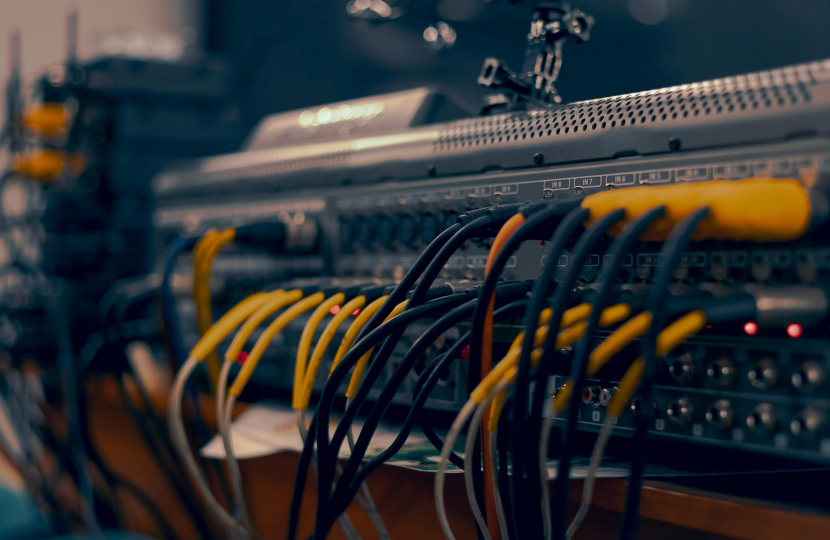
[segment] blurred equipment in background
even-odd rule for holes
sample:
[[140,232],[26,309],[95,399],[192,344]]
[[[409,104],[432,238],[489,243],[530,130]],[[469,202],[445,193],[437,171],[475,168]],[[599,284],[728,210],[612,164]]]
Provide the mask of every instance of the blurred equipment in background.
[[504,93],[488,95],[485,99],[485,107],[488,112],[526,108],[529,101],[534,107],[546,107],[561,103],[562,99],[555,86],[563,61],[563,45],[566,40],[582,43],[589,40],[594,22],[594,18],[578,9],[572,9],[567,3],[555,2],[544,2],[534,4],[532,12],[530,29],[527,35],[527,47],[524,61],[518,76],[509,69],[505,62],[492,57],[485,59],[477,84],[494,89],[503,89]]
[[[229,433],[235,401],[290,393],[303,444],[287,536],[296,537],[310,468],[316,471],[315,539],[326,537],[336,525],[349,535],[345,512],[370,473],[400,450],[415,423],[441,454],[435,485],[436,512],[446,538],[454,538],[444,500],[444,474],[450,462],[464,469],[467,492],[480,534],[486,538],[570,538],[590,507],[592,483],[611,435],[629,438],[630,477],[619,537],[635,537],[648,439],[672,470],[702,469],[718,475],[718,465],[684,458],[686,444],[741,457],[761,453],[781,464],[794,460],[828,463],[830,407],[821,393],[830,307],[827,300],[826,237],[830,60],[814,61],[739,75],[562,104],[556,88],[565,40],[587,41],[594,18],[560,3],[536,3],[523,68],[515,75],[501,62],[488,59],[478,81],[502,91],[479,115],[440,121],[415,121],[432,103],[420,89],[321,105],[267,117],[238,152],[200,159],[162,172],[155,181],[157,235],[172,248],[193,240],[194,275],[212,270],[216,285],[210,298],[194,294],[199,327],[181,287],[174,325],[191,349],[176,378],[168,411],[172,438],[183,461],[190,455],[179,404],[187,381],[215,378],[214,349],[231,339],[216,387],[216,407],[235,498],[228,510],[211,501],[211,510],[232,534],[254,534]],[[230,244],[234,229],[266,221],[296,224],[319,223],[322,238],[312,251],[297,256]],[[569,528],[567,511],[572,465],[588,441],[595,442],[582,512]],[[354,326],[337,334],[341,348],[308,354],[323,320],[357,298]],[[373,431],[396,411],[401,426],[388,448],[364,462]],[[438,436],[424,410],[459,412],[445,440]],[[472,416],[463,461],[452,446]],[[547,458],[559,458],[558,477],[550,489]],[[285,307],[244,352],[265,318]],[[210,300],[220,318],[211,326],[203,313]],[[345,467],[337,460],[344,441],[353,451]],[[359,435],[352,433],[352,423],[371,405]],[[329,431],[335,407],[346,406],[333,434]],[[367,298],[363,290],[385,286],[384,296]],[[188,223],[198,240],[175,236]],[[187,471],[198,482],[204,475],[191,461]]]
[[[82,62],[76,58],[77,14],[68,16],[67,59],[38,78],[32,96],[24,95],[20,74],[20,35],[11,35],[12,70],[6,85],[6,123],[2,131],[8,163],[0,184],[0,312],[4,381],[2,391],[12,436],[4,436],[43,519],[34,524],[59,533],[76,530],[79,521],[90,531],[123,526],[123,510],[108,491],[125,486],[153,513],[160,515],[145,494],[107,469],[90,440],[84,383],[92,372],[113,374],[119,382],[125,374],[142,389],[144,384],[128,359],[127,346],[135,340],[148,339],[159,353],[162,339],[152,306],[158,285],[149,274],[154,264],[151,178],[169,163],[236,148],[241,140],[235,71],[225,62],[208,57],[177,60],[109,56]],[[154,450],[204,537],[210,533],[178,468],[165,461],[164,439],[149,437],[145,440]],[[81,503],[74,507],[52,493],[56,481],[72,481]],[[149,407],[134,417],[143,430],[154,421]],[[144,356],[150,370],[163,367],[152,352]],[[170,536],[169,525],[161,517],[156,522]],[[104,479],[107,485],[93,485],[93,468],[96,480]],[[156,416],[155,433],[164,433]]]
[[[75,325],[88,325],[97,318],[96,303],[114,281],[148,273],[152,268],[152,228],[150,217],[154,205],[148,181],[164,166],[176,161],[235,148],[241,139],[233,70],[226,64],[215,59],[175,62],[109,56],[79,64],[72,44],[65,64],[53,66],[37,83],[35,100],[21,119],[27,134],[38,142],[15,154],[15,173],[40,181],[44,188],[42,223],[44,271],[66,279],[75,309],[71,315]],[[84,341],[93,328],[76,328],[75,340]]]
[[[365,479],[402,450],[416,426],[423,432],[421,460],[434,472],[434,514],[415,535],[454,537],[443,489],[449,463],[464,469],[464,486],[476,522],[467,519],[466,538],[570,540],[590,508],[593,485],[608,446],[630,473],[619,537],[636,537],[647,444],[660,446],[660,464],[681,477],[793,470],[830,474],[830,402],[827,398],[830,259],[828,216],[830,69],[830,45],[780,46],[791,37],[786,15],[768,17],[774,8],[735,1],[741,15],[767,14],[764,25],[735,25],[731,7],[684,0],[567,3],[466,0],[336,0],[316,6],[259,0],[205,1],[207,55],[189,55],[187,39],[120,31],[99,42],[103,57],[81,62],[76,53],[77,17],[69,16],[66,62],[46,70],[29,97],[20,80],[20,37],[14,34],[2,140],[9,157],[0,185],[0,444],[31,496],[36,530],[99,532],[128,526],[118,489],[128,490],[165,539],[180,537],[179,520],[198,538],[257,539],[276,519],[259,505],[279,502],[289,540],[299,536],[301,515],[320,540],[337,527],[352,540],[361,524],[346,513],[354,500],[380,539],[397,524],[376,507]],[[287,399],[302,451],[294,478],[278,469],[279,482],[294,483],[294,498],[250,496],[253,477],[232,437],[237,400]],[[124,416],[111,424],[137,432],[114,462],[103,457],[90,404],[105,378]],[[568,527],[570,473],[587,453],[582,508]],[[771,502],[797,504],[809,487],[793,494],[768,481]],[[159,474],[138,488],[115,466],[126,461],[129,472]],[[396,420],[384,449],[369,448],[387,418]],[[302,513],[308,479],[317,482],[314,513]],[[220,442],[225,463],[196,454]],[[713,480],[718,491],[731,495],[737,482]],[[556,482],[549,482],[548,457],[558,459]],[[452,445],[467,430],[463,459]],[[826,498],[812,496],[811,505],[830,512]],[[811,13],[830,13],[826,6],[804,6]]]

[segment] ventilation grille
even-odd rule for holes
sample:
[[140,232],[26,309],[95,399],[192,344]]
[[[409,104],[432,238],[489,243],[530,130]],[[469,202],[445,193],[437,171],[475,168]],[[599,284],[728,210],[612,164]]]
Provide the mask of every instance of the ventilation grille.
[[703,116],[739,114],[757,110],[790,107],[809,102],[812,98],[810,87],[822,81],[830,80],[830,60],[768,71],[570,104],[553,109],[514,113],[458,121],[450,124],[441,133],[432,148],[437,153],[466,147],[503,144],[523,140],[573,136],[583,132],[613,129],[663,122],[676,122]]

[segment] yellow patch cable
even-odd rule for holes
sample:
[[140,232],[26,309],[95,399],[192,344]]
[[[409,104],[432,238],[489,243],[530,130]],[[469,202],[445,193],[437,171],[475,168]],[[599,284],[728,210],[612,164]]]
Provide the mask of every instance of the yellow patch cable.
[[362,310],[357,316],[350,326],[339,346],[334,359],[330,372],[334,370],[351,347],[362,329],[368,322],[371,318],[383,304],[389,296],[382,296],[371,303]]
[[296,357],[293,389],[292,402],[292,406],[295,410],[300,408],[299,404],[302,400],[303,388],[303,384],[306,373],[306,366],[311,345],[312,340],[317,329],[320,324],[334,306],[342,304],[345,300],[345,296],[342,292],[333,295],[321,303],[315,310],[310,317],[303,330],[298,345],[298,351]]
[[[221,231],[209,232],[200,239],[194,249],[193,292],[193,298],[196,304],[197,322],[200,334],[204,335],[213,325],[211,298],[209,286],[212,262],[224,246],[233,241],[235,234],[235,229],[228,229]],[[211,388],[215,390],[220,368],[218,355],[211,353],[207,359],[207,372]]]
[[265,351],[275,336],[297,317],[303,313],[319,305],[325,298],[324,293],[318,292],[300,300],[287,309],[268,326],[256,342],[242,368],[230,388],[229,393],[235,397],[239,396],[249,380]]
[[341,307],[340,311],[330,320],[317,343],[311,355],[303,381],[301,396],[295,407],[303,410],[307,410],[309,405],[315,380],[324,355],[331,341],[334,337],[340,327],[351,314],[355,311],[364,307],[366,300],[366,296],[359,296],[351,300]]

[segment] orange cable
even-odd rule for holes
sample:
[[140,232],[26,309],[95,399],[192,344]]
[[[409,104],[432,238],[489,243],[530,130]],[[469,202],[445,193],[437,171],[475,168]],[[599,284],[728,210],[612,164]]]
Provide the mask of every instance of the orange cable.
[[[486,427],[489,421],[490,413],[489,407],[482,417],[481,440],[484,467],[485,497],[485,516],[492,518],[487,520],[488,530],[492,540],[502,540],[501,531],[497,520],[493,519],[497,514],[493,480],[490,470],[490,451],[489,438],[486,434]],[[481,362],[481,377],[484,378],[492,370],[492,354],[495,296],[495,292],[490,298],[487,308],[482,333]],[[520,213],[510,218],[499,231],[490,249],[485,269],[485,276],[489,273],[491,265],[509,238],[524,222],[524,216]]]

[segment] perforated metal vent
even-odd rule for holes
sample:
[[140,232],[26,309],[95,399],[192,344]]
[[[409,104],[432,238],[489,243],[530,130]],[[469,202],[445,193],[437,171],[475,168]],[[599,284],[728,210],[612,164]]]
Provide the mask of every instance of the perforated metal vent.
[[434,152],[443,152],[466,147],[504,144],[531,139],[573,136],[581,132],[623,128],[652,123],[690,121],[696,117],[714,115],[736,115],[747,114],[754,110],[790,107],[812,100],[811,86],[830,79],[830,60],[768,71],[570,104],[547,110],[539,110],[458,121],[447,125],[433,145]]

